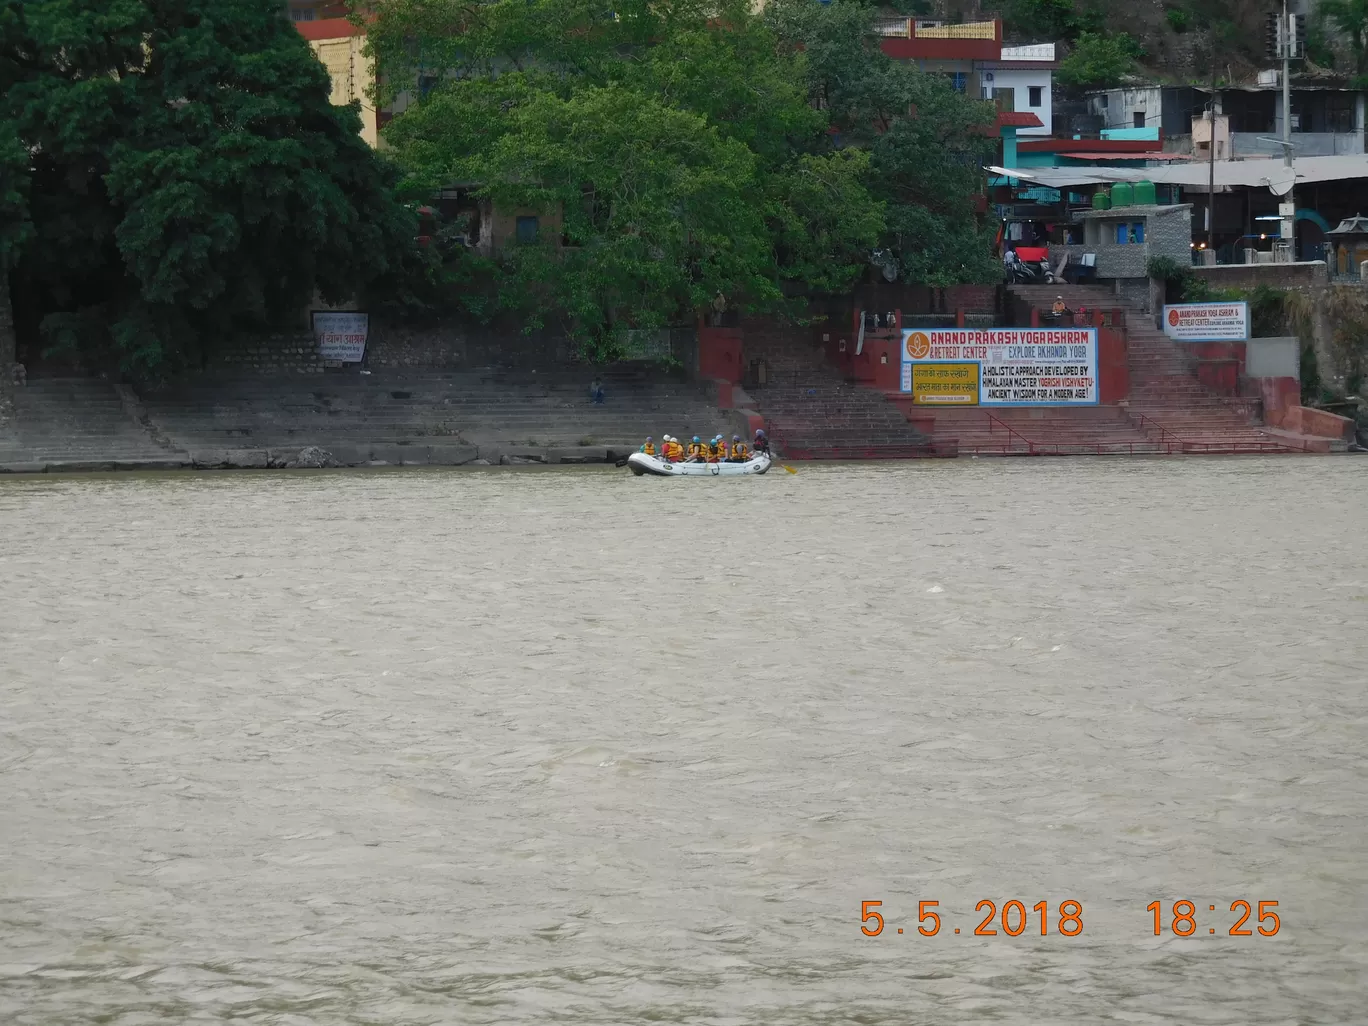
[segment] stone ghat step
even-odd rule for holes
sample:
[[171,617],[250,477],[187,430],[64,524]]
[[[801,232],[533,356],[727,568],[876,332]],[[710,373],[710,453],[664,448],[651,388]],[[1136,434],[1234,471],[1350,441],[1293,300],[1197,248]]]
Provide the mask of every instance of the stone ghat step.
[[268,403],[244,405],[207,404],[200,407],[144,407],[154,421],[195,419],[206,417],[266,419],[283,416],[312,418],[320,422],[351,419],[418,420],[453,417],[515,416],[594,417],[600,418],[649,416],[660,413],[687,414],[717,407],[712,404],[694,402],[613,404],[609,402],[602,405],[512,402],[496,402],[393,406],[389,405],[324,407],[284,403],[276,404]]
[[212,430],[290,425],[319,430],[343,430],[376,426],[399,428],[414,428],[486,423],[560,423],[607,427],[639,425],[645,423],[721,423],[727,418],[716,409],[678,409],[664,408],[611,415],[596,416],[566,411],[504,410],[467,411],[436,411],[428,415],[381,415],[323,416],[310,412],[286,410],[257,415],[233,411],[218,411],[201,415],[167,416],[153,414],[152,419],[162,430],[170,432],[201,429]]

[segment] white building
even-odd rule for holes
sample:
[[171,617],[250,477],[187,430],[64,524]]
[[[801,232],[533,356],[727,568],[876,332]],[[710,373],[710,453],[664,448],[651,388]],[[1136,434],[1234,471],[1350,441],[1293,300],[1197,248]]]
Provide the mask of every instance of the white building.
[[1023,137],[1049,137],[1052,133],[1052,75],[1057,66],[1054,43],[1021,46],[1003,46],[1000,61],[980,62],[983,95],[994,99],[1000,110],[1035,113],[1042,123],[1042,127],[1020,129],[1018,134]]

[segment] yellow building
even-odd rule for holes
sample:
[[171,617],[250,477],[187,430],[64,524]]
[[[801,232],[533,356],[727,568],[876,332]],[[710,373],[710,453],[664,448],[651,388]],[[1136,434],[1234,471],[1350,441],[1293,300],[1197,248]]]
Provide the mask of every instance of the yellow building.
[[318,58],[328,70],[332,83],[331,102],[337,106],[359,101],[361,107],[362,137],[372,148],[379,145],[379,117],[369,93],[375,77],[374,62],[364,54],[365,32],[346,18],[344,8],[318,0],[293,0],[290,6],[291,17],[300,33],[310,44]]

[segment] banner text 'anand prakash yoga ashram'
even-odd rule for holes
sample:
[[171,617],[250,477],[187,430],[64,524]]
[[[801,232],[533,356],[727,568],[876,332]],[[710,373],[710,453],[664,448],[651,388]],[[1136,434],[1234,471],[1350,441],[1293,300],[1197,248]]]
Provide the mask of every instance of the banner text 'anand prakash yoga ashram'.
[[1099,402],[1097,332],[1095,328],[1006,328],[1002,329],[945,329],[907,330],[903,332],[901,391],[911,394],[916,405],[1015,406],[1095,405]]

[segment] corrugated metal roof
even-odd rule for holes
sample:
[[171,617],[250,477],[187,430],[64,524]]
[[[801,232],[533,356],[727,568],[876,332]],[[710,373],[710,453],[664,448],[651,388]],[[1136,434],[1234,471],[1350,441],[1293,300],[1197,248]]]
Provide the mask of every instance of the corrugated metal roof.
[[[1294,185],[1368,178],[1368,155],[1353,154],[1340,156],[1308,157],[1297,159],[1293,168],[1288,168],[1281,159],[1230,161],[1217,161],[1213,167],[1216,186],[1265,187],[1277,195],[1286,194]],[[991,174],[1032,182],[1052,188],[1126,181],[1131,182],[1148,180],[1156,183],[1206,187],[1212,169],[1204,160],[1140,169],[1093,166],[1085,167],[1015,168],[987,167]]]

